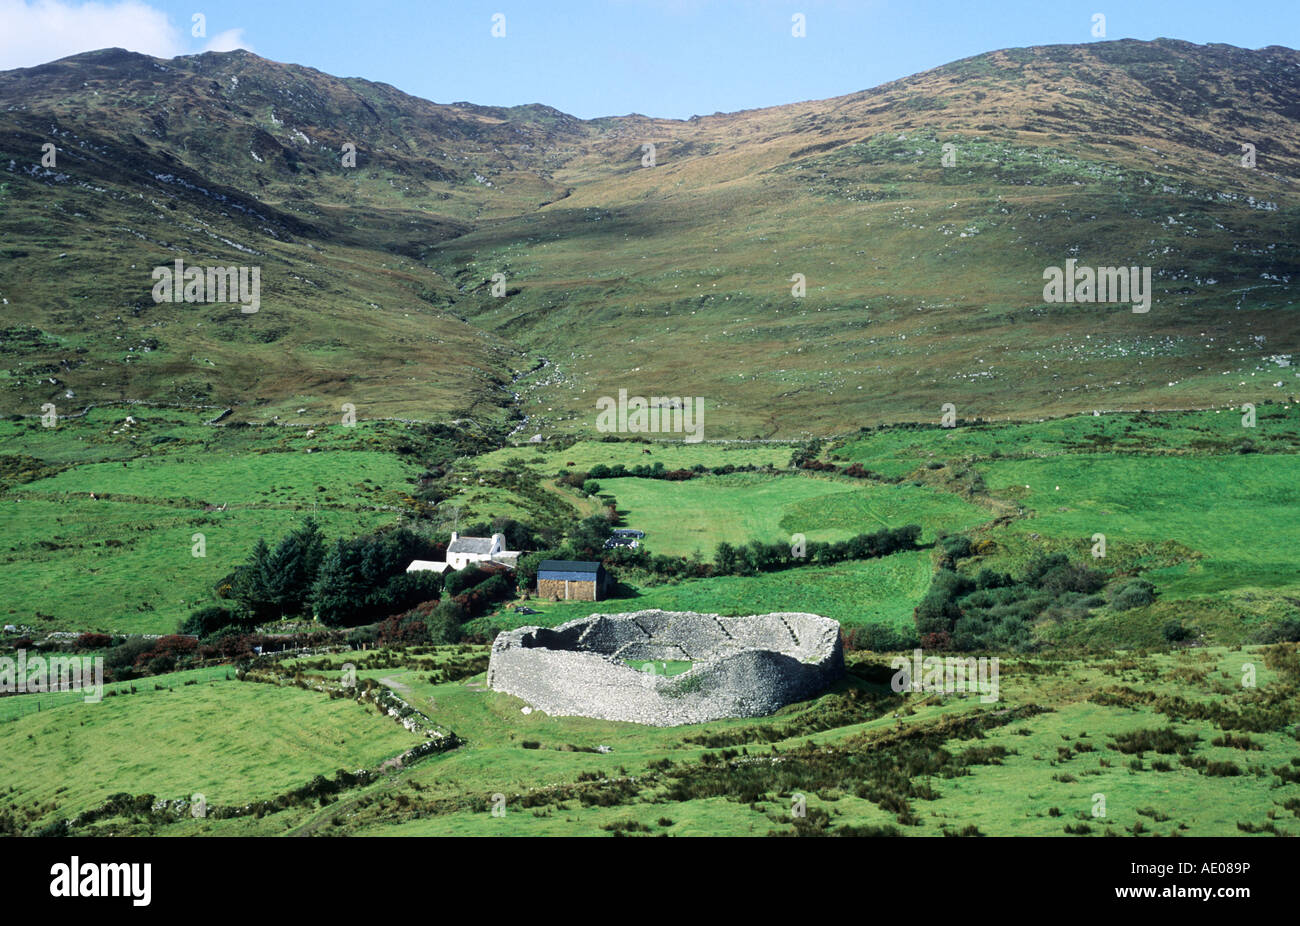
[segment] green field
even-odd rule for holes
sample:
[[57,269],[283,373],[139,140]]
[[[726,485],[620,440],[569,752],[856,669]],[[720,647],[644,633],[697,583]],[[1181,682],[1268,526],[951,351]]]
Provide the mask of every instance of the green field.
[[646,531],[645,544],[655,553],[686,556],[698,550],[710,559],[719,542],[743,544],[751,540],[787,540],[795,533],[803,533],[809,541],[829,541],[915,523],[923,526],[923,542],[931,541],[936,529],[955,531],[969,528],[990,519],[989,513],[952,495],[926,487],[876,485],[847,479],[820,478],[804,474],[775,477],[749,473],[697,478],[683,483],[631,478],[600,480],[601,492],[615,497],[620,515],[627,526]]
[[[935,694],[895,695],[865,679],[882,660],[850,655],[852,674],[832,692],[769,717],[663,729],[522,711],[522,701],[480,688],[481,677],[450,683],[430,683],[426,655],[420,665],[361,668],[360,676],[384,680],[437,721],[457,731],[466,743],[361,787],[341,794],[327,806],[292,805],[262,817],[236,820],[180,820],[168,826],[121,819],[122,832],[358,835],[608,835],[635,822],[629,834],[760,835],[798,830],[791,811],[796,793],[806,798],[812,831],[891,826],[901,835],[940,836],[974,827],[984,835],[1239,835],[1254,831],[1300,833],[1300,747],[1285,723],[1296,719],[1294,658],[1278,661],[1277,650],[1194,649],[1170,654],[1119,653],[1107,658],[1015,657],[1003,661],[999,703]],[[259,732],[228,719],[219,731],[245,745],[280,733],[286,740],[241,765],[240,798],[279,792],[320,767],[373,761],[404,738],[342,742],[335,715],[382,739],[401,729],[346,701],[332,701],[310,692],[218,680],[170,692],[142,693],[113,700],[118,714],[68,707],[44,717],[84,715],[86,727],[72,727],[73,746],[96,744],[109,729],[121,742],[103,746],[121,764],[111,772],[115,789],[186,797],[192,788],[216,803],[213,793],[233,793],[208,781],[231,772],[230,757],[210,736],[195,735],[173,712],[179,706],[198,708],[203,731],[207,699],[219,695],[242,706],[294,713],[299,732],[323,736],[325,755],[308,759],[299,753],[298,736],[278,728]],[[5,766],[16,786],[10,806],[93,803],[103,790],[87,784],[39,787],[40,771],[65,760],[56,749],[29,752],[34,767]],[[162,758],[125,762],[115,752],[147,735],[140,726],[147,718],[169,750],[191,762],[210,760],[199,785]],[[1167,730],[1183,745],[1126,746],[1125,736]],[[0,727],[1,735],[45,732],[50,739],[55,729],[24,727],[35,717]],[[191,731],[184,746],[170,740],[169,726]],[[1254,666],[1257,688],[1242,688],[1244,668]],[[1195,716],[1198,709],[1217,710],[1216,719]]]
[[1194,561],[1146,571],[1145,575],[1171,596],[1188,597],[1233,591],[1295,594],[1300,588],[1293,552],[1300,540],[1300,458],[1290,455],[1140,458],[1101,453],[1091,456],[989,463],[983,466],[991,492],[1014,499],[1033,513],[1006,530],[1019,538],[1031,533],[1069,539],[1089,547],[1094,532],[1107,537],[1107,557],[1122,562],[1139,558],[1144,548],[1173,541],[1200,554]]
[[805,566],[749,577],[730,576],[687,580],[674,584],[643,586],[632,595],[599,602],[553,602],[537,599],[528,603],[541,614],[519,615],[503,612],[474,620],[470,627],[507,629],[528,625],[551,626],[594,613],[614,613],[647,609],[684,610],[731,615],[743,615],[781,611],[806,611],[833,618],[850,627],[877,624],[903,629],[911,627],[912,609],[928,587],[932,570],[929,551],[917,551],[876,559],[825,566]]
[[1076,416],[1033,422],[1018,422],[921,429],[889,428],[839,441],[829,456],[837,460],[855,462],[888,476],[903,475],[930,461],[1008,457],[1035,457],[1111,451],[1141,454],[1164,453],[1233,453],[1248,443],[1262,451],[1300,452],[1300,406],[1267,405],[1258,407],[1255,428],[1243,427],[1240,409],[1140,414],[1124,413]]
[[587,470],[596,465],[651,466],[659,462],[668,470],[688,468],[698,465],[711,468],[729,465],[785,468],[789,463],[795,445],[766,443],[752,444],[712,444],[665,440],[652,442],[579,440],[568,446],[552,446],[546,443],[507,447],[471,458],[467,462],[479,470],[500,469],[520,464],[548,475],[570,469]]
[[[259,817],[164,822],[119,818],[106,825],[111,831],[182,834],[734,835],[890,828],[909,836],[975,830],[986,835],[1223,835],[1300,832],[1300,752],[1292,729],[1300,719],[1295,644],[1239,648],[1261,626],[1296,615],[1297,584],[1288,559],[1300,522],[1289,408],[1262,412],[1260,440],[1246,453],[1213,413],[1083,418],[983,428],[879,431],[824,449],[824,457],[906,476],[897,482],[789,471],[701,476],[685,482],[631,478],[600,480],[628,525],[645,530],[651,552],[685,555],[755,538],[829,540],[909,523],[923,524],[925,542],[940,532],[967,531],[981,551],[959,567],[1019,570],[1035,555],[1060,549],[1113,575],[1142,574],[1158,587],[1156,603],[1121,612],[1100,605],[1086,619],[1037,625],[1042,652],[1002,657],[999,704],[953,695],[892,693],[884,682],[888,655],[849,651],[850,676],[828,693],[767,717],[663,729],[547,715],[483,686],[483,673],[442,682],[437,666],[486,656],[486,647],[382,649],[289,660],[290,667],[332,678],[346,661],[464,739],[465,744],[319,802],[293,803]],[[397,516],[377,503],[383,492],[409,492],[420,463],[391,451],[384,433],[331,433],[312,455],[298,433],[217,431],[159,416],[147,426],[178,437],[153,446],[72,440],[73,429],[15,433],[28,477],[12,480],[0,501],[14,586],[50,626],[68,626],[59,609],[77,601],[73,626],[168,630],[262,534],[278,536],[311,512],[335,535],[351,536]],[[75,693],[0,697],[0,766],[13,786],[3,811],[28,832],[122,792],[180,798],[199,791],[213,804],[268,799],[339,769],[374,768],[416,740],[372,709],[317,693],[230,680],[220,666],[108,686],[121,693],[89,706]],[[655,584],[637,577],[603,603],[529,601],[539,614],[491,613],[464,626],[478,633],[649,608],[740,614],[795,610],[824,614],[852,630],[876,625],[907,635],[935,568],[938,552],[928,548],[870,560]],[[591,513],[596,502],[555,484],[549,461],[514,479],[511,459],[463,458],[446,482],[513,510]],[[636,444],[585,442],[575,464],[638,463]],[[714,465],[740,449],[674,448],[671,466]],[[243,495],[224,512],[200,510],[190,501],[237,482]],[[1193,646],[1170,648],[1160,631],[1172,619],[1194,628]],[[189,557],[189,531],[207,534],[207,561]],[[1125,752],[1128,736],[1182,745]],[[797,823],[789,813],[794,793],[805,795],[809,816]],[[1108,536],[1105,560],[1088,556],[1097,532]],[[116,624],[94,614],[106,601],[119,604]],[[691,664],[655,662],[656,671],[679,675]],[[753,762],[775,747],[781,763]],[[240,459],[253,475],[238,484]]]
[[278,538],[312,515],[329,537],[350,537],[396,520],[409,506],[415,466],[386,449],[394,438],[384,426],[322,428],[308,438],[306,428],[216,428],[200,423],[207,415],[171,410],[105,407],[49,430],[33,423],[0,422],[10,480],[0,498],[0,559],[10,580],[4,606],[4,621],[46,630],[91,630],[138,633],[170,633],[194,607],[209,600],[214,585],[247,557],[259,537]]
[[[8,788],[7,804],[42,808],[42,816],[58,814],[66,817],[99,804],[112,793],[152,794],[160,798],[187,798],[201,792],[211,805],[231,805],[271,796],[336,770],[373,767],[421,741],[399,725],[349,700],[332,700],[320,693],[226,679],[233,671],[218,669],[173,673],[163,677],[106,687],[124,692],[92,705],[77,699],[0,723],[0,735],[8,745],[0,753],[0,769]],[[22,695],[0,700],[0,707],[29,698],[49,700],[50,695]]]

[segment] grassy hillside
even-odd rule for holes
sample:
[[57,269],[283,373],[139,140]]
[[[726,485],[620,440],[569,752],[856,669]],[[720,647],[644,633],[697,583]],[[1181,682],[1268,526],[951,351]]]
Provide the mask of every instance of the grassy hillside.
[[[316,692],[235,681],[231,669],[223,668],[174,673],[163,678],[106,686],[117,693],[97,705],[74,701],[5,721],[0,733],[13,748],[4,749],[0,763],[8,788],[6,806],[32,808],[41,820],[53,816],[68,817],[100,805],[113,793],[150,794],[169,800],[203,794],[210,805],[234,805],[273,796],[320,775],[333,775],[337,769],[371,768],[421,742],[413,733],[349,700],[332,700]],[[17,702],[50,696],[22,695],[4,700]]]
[[[388,87],[232,52],[159,60],[111,49],[0,75],[0,224],[7,245],[0,283],[9,317],[0,394],[9,410],[33,416],[49,400],[70,411],[97,400],[148,399],[237,406],[236,417],[327,422],[349,401],[362,418],[472,417],[479,425],[527,414],[530,433],[593,432],[596,398],[618,394],[703,397],[705,437],[821,435],[884,420],[934,421],[947,401],[964,417],[1011,418],[1115,408],[1220,406],[1295,394],[1295,370],[1286,360],[1299,333],[1289,282],[1296,271],[1294,173],[1300,163],[1294,50],[1127,41],[995,51],[849,96],[682,121],[627,117],[582,121],[546,108],[430,104]],[[253,316],[228,305],[154,305],[149,270],[180,257],[194,264],[261,265],[265,306]],[[1044,304],[1042,270],[1075,258],[1082,265],[1150,266],[1155,293],[1151,312],[1135,315],[1126,305]],[[57,168],[29,166],[49,134],[60,147]],[[1239,138],[1258,145],[1257,167],[1241,167]],[[656,167],[639,166],[644,142],[657,144]],[[357,145],[357,167],[342,165],[342,145]],[[806,295],[792,295],[792,275],[806,278]]]
[[[247,558],[259,536],[274,541],[312,515],[329,537],[351,537],[412,515],[421,504],[412,497],[420,470],[408,453],[417,444],[432,459],[439,447],[402,424],[363,424],[319,429],[268,427],[236,429],[207,426],[192,412],[131,407],[93,409],[87,416],[44,429],[37,421],[0,421],[6,478],[0,521],[6,541],[0,556],[12,581],[5,599],[5,622],[46,630],[90,630],[169,634],[192,609],[211,600],[213,586]],[[202,534],[202,556],[195,556],[196,534]]]
[[[1169,654],[1122,653],[1108,659],[1034,657],[1003,660],[999,704],[989,706],[966,696],[894,695],[876,681],[888,663],[876,657],[851,656],[852,674],[831,693],[764,718],[665,729],[522,712],[518,699],[481,689],[481,679],[431,682],[427,667],[444,656],[398,654],[361,668],[458,731],[466,744],[321,802],[294,803],[253,818],[148,821],[139,815],[107,818],[100,831],[171,834],[500,835],[754,835],[827,832],[938,836],[946,832],[991,835],[1223,835],[1296,833],[1298,746],[1291,732],[1296,681],[1294,651],[1212,648]],[[187,688],[115,698],[113,709],[67,735],[79,742],[114,728],[130,744],[146,717],[166,730],[171,707],[202,706],[209,692],[256,699],[260,708],[300,706],[296,731],[330,729],[330,719],[358,714],[357,705],[294,689],[214,680]],[[241,774],[240,793],[267,795],[331,759],[295,757],[292,734]],[[179,779],[162,758],[115,767],[112,781],[129,793],[191,793],[192,765]],[[9,801],[20,817],[32,797],[51,802],[31,809],[39,821],[91,798],[90,790],[39,788],[29,778],[54,758],[41,753],[33,770],[15,771],[20,787]],[[373,714],[355,719],[346,747],[329,740],[332,758],[368,762],[396,744],[355,736],[401,738],[401,728]],[[220,748],[205,735],[172,752],[222,761]],[[1254,666],[1256,688],[1241,687],[1245,665]],[[33,722],[36,717],[4,725],[4,736]],[[792,815],[798,795],[808,804],[805,817]],[[248,731],[230,730],[234,742],[251,742]],[[274,767],[281,775],[274,784],[264,777]]]

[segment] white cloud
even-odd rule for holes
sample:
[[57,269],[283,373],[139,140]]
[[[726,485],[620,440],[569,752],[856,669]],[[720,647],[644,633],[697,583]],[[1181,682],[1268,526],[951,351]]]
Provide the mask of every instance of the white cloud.
[[[121,0],[117,2],[79,2],[75,0],[0,0],[0,69],[34,66],[71,55],[102,48],[119,47],[165,59],[199,50],[191,46],[190,23],[186,22],[183,29],[173,24],[166,13],[138,0]],[[242,29],[230,29],[212,37],[202,51],[222,51],[249,47],[243,38]]]
[[222,52],[240,49],[252,51],[251,45],[244,40],[242,28],[234,28],[222,32],[212,37],[203,50],[207,51]]

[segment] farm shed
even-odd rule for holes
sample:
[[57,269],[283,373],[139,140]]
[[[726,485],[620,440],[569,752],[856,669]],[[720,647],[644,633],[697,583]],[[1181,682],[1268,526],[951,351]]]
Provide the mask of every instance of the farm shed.
[[538,580],[537,591],[538,597],[546,599],[598,601],[604,599],[609,583],[609,576],[600,562],[545,560],[539,565],[537,575]]

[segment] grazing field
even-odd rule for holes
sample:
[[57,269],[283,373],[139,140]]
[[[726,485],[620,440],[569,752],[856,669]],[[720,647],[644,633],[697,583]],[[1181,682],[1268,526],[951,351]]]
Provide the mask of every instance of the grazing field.
[[946,428],[934,427],[917,429],[893,428],[878,430],[837,443],[829,454],[832,459],[862,463],[865,467],[888,476],[904,475],[934,460],[1051,456],[1069,453],[1121,452],[1138,454],[1165,453],[1193,453],[1220,454],[1240,452],[1245,446],[1262,451],[1300,452],[1300,406],[1266,405],[1257,408],[1255,428],[1243,427],[1241,409],[1231,408],[1206,411],[1085,415],[1031,422],[997,423]]
[[287,452],[219,456],[178,453],[159,458],[145,458],[117,463],[93,463],[72,468],[26,485],[22,493],[24,497],[56,499],[108,495],[213,505],[260,506],[311,510],[326,507],[356,507],[398,502],[412,475],[412,467],[387,454],[372,451],[326,452],[315,454]]
[[[889,692],[887,658],[849,654],[850,675],[831,692],[768,717],[667,728],[523,712],[519,699],[481,688],[482,676],[453,682],[430,682],[427,665],[361,667],[362,678],[383,678],[467,742],[451,752],[431,757],[322,808],[296,807],[247,822],[181,820],[155,830],[171,834],[221,831],[375,835],[761,835],[787,833],[881,832],[912,836],[972,833],[987,835],[1224,835],[1300,833],[1300,744],[1293,732],[1300,667],[1293,647],[1231,649],[1212,647],[1168,653],[1117,653],[1111,657],[1020,656],[1002,661],[999,704],[982,704],[976,696]],[[796,820],[792,812],[798,794],[806,800],[807,815]],[[1249,669],[1256,687],[1242,686]]]
[[1175,544],[1198,554],[1168,567],[1152,561],[1143,574],[1170,596],[1188,597],[1234,591],[1285,592],[1295,594],[1300,588],[1293,551],[1300,545],[1300,457],[1282,454],[1143,458],[1108,453],[1041,460],[999,461],[982,466],[991,492],[1015,500],[1032,514],[1005,529],[1001,535],[1023,538],[1032,533],[1075,541],[1076,546],[1091,547],[1094,532],[1106,535],[1108,558],[1124,564],[1140,562],[1144,551],[1161,544]]
[[912,609],[928,587],[932,571],[929,550],[899,553],[887,557],[825,566],[804,566],[750,577],[730,576],[686,580],[673,584],[642,586],[629,595],[600,602],[553,602],[537,599],[528,603],[541,614],[521,615],[503,612],[474,620],[468,626],[474,629],[488,628],[507,629],[528,625],[551,626],[594,613],[628,612],[645,609],[679,610],[728,615],[744,615],[785,611],[811,612],[835,619],[848,626],[882,625],[901,630],[912,628]]
[[[377,512],[248,507],[219,512],[146,503],[76,500],[64,501],[6,497],[0,500],[0,530],[8,546],[0,554],[10,586],[6,595],[5,622],[31,626],[35,629],[132,633],[171,633],[192,609],[210,600],[214,585],[247,558],[259,537],[274,539],[299,526],[308,514],[316,518],[327,536],[350,536],[392,521],[392,516]],[[205,556],[194,556],[194,533],[204,534]]]
[[767,542],[789,539],[793,533],[804,533],[808,540],[828,541],[914,523],[925,527],[924,539],[932,539],[935,528],[959,531],[990,519],[990,514],[955,497],[929,488],[864,484],[844,479],[819,478],[803,474],[775,477],[749,473],[697,478],[684,483],[632,478],[600,480],[601,492],[615,497],[622,520],[629,526],[646,532],[645,544],[655,553],[689,555],[697,550],[710,559],[719,542],[743,544],[755,538]]
[[195,605],[209,600],[213,586],[247,557],[260,536],[273,541],[312,515],[328,537],[350,537],[393,522],[410,509],[416,465],[391,452],[401,431],[389,425],[324,428],[310,435],[306,428],[217,428],[201,424],[211,413],[121,407],[94,409],[85,416],[46,429],[33,422],[0,421],[5,467],[0,485],[0,559],[8,578],[4,621],[43,630],[171,633]]
[[556,446],[546,443],[507,447],[477,456],[465,461],[480,470],[512,467],[516,462],[542,473],[549,475],[571,468],[585,471],[596,465],[651,466],[660,462],[666,470],[686,469],[699,465],[711,468],[728,465],[787,468],[796,445],[775,443],[735,444],[687,443],[683,441],[609,441],[579,440],[568,446]]
[[[92,705],[77,700],[0,724],[0,738],[9,745],[0,750],[0,771],[7,786],[9,806],[39,807],[41,817],[68,816],[101,804],[112,793],[150,794],[171,800],[202,793],[210,805],[232,805],[274,795],[340,769],[371,768],[418,743],[420,738],[358,703],[296,688],[227,680],[234,672],[225,668],[176,673],[106,688],[123,692]],[[17,701],[49,695],[20,695],[0,701]]]

